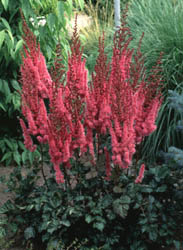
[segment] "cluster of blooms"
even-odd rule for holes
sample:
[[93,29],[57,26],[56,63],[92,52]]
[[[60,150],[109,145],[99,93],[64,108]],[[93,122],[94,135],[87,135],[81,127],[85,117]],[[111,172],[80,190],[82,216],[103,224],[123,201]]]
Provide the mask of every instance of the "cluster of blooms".
[[[99,53],[92,79],[88,85],[87,76],[88,73],[85,67],[85,62],[82,58],[82,52],[76,30],[73,35],[71,49],[71,53],[68,59],[68,69],[66,73],[63,67],[61,60],[57,57],[55,64],[49,75],[44,58],[33,34],[29,29],[23,17],[23,26],[25,46],[22,57],[23,63],[21,67],[22,99],[22,112],[27,122],[27,126],[22,119],[20,121],[23,131],[26,147],[32,151],[36,148],[32,143],[31,135],[35,136],[40,143],[47,143],[49,146],[49,152],[56,174],[56,179],[59,184],[65,181],[60,166],[64,166],[70,167],[70,159],[76,157],[76,152],[81,155],[89,151],[93,158],[93,164],[95,162],[94,139],[93,138],[95,130],[95,141],[100,151],[100,136],[107,135],[111,137],[112,153],[105,146],[104,153],[106,160],[106,178],[109,179],[111,172],[111,162],[116,165],[124,169],[130,166],[135,150],[135,146],[156,129],[155,122],[161,103],[161,80],[160,73],[161,69],[159,60],[148,78],[145,78],[143,58],[140,52],[140,40],[138,49],[135,55],[133,49],[128,49],[132,38],[129,30],[123,21],[120,29],[115,34],[112,60],[108,64],[104,49],[104,37],[99,40]],[[140,174],[136,181],[137,184],[142,180],[145,166],[142,164]],[[45,104],[45,99],[49,99],[49,113],[47,110]]]

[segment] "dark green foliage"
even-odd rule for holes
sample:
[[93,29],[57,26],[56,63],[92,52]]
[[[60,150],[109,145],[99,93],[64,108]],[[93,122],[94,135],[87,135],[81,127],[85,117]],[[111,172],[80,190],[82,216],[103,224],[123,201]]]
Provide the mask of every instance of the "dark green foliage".
[[38,186],[36,183],[38,169],[33,169],[26,178],[20,174],[20,169],[16,168],[8,181],[9,191],[14,191],[16,195],[14,201],[8,201],[1,207],[0,212],[7,215],[8,226],[2,226],[2,229],[10,229],[15,233],[21,233],[25,243],[30,242],[34,244],[35,249],[43,247],[48,250],[50,246],[56,246],[52,249],[64,249],[77,239],[78,242],[83,242],[79,249],[117,249],[124,250],[128,249],[133,250],[161,248],[162,244],[166,247],[180,244],[177,238],[177,230],[183,228],[182,222],[183,220],[183,191],[180,180],[183,175],[183,171],[178,168],[165,165],[152,167],[146,171],[145,178],[142,184],[134,184],[134,177],[130,177],[122,173],[113,181],[106,181],[99,176],[86,180],[86,174],[88,170],[84,165],[77,165],[77,171],[68,172],[67,179],[65,185],[58,186],[55,181],[54,177],[48,178],[43,186]]

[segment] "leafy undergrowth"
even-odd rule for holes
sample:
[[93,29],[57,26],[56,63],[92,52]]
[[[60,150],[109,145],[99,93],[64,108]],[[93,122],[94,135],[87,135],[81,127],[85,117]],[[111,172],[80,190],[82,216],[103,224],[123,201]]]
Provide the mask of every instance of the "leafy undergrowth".
[[[154,166],[146,170],[145,177],[142,184],[134,184],[134,176],[129,177],[127,174],[120,173],[118,181],[106,181],[99,176],[93,178],[90,168],[82,165],[78,166],[80,175],[75,175],[74,168],[67,176],[67,189],[55,182],[54,176],[48,171],[46,183],[37,176],[40,169],[30,169],[28,174],[21,174],[20,168],[15,168],[6,184],[9,188],[10,194],[14,193],[13,199],[8,199],[0,209],[1,214],[5,215],[1,221],[0,230],[2,238],[1,239],[3,250],[9,249],[12,250],[14,246],[18,247],[17,244],[21,243],[19,249],[47,250],[62,249],[91,249],[95,250],[102,249],[138,250],[163,249],[181,249],[181,238],[183,215],[182,169],[171,166]],[[12,243],[12,248],[8,248],[10,243]],[[37,183],[39,178],[39,186]],[[72,184],[72,188],[68,183]]]

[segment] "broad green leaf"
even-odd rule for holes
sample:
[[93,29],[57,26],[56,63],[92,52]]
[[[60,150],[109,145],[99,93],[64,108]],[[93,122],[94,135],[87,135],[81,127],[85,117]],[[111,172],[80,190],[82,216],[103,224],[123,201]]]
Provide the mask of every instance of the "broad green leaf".
[[0,214],[4,214],[10,211],[15,209],[14,205],[9,199],[7,202],[3,204],[0,208]]
[[54,27],[56,20],[56,16],[52,13],[50,13],[47,17],[47,21],[49,29],[52,31]]
[[16,80],[12,80],[11,83],[14,89],[20,91],[21,89],[20,85],[19,84]]
[[15,53],[16,53],[21,49],[23,44],[23,40],[22,39],[18,41],[15,48]]
[[5,38],[5,30],[1,30],[3,31],[0,31],[0,50],[1,48],[1,47]]
[[11,29],[9,23],[5,20],[7,19],[1,18],[0,17],[0,21],[2,21],[4,25],[7,29],[7,30],[11,31]]
[[149,236],[150,240],[155,241],[156,241],[157,237],[158,236],[156,231],[155,230],[151,230],[149,233]]
[[78,7],[79,6],[81,9],[82,11],[84,7],[84,0],[75,0],[75,1]]
[[23,151],[22,154],[22,161],[24,165],[27,159],[27,151]]
[[4,80],[1,80],[0,85],[1,85],[0,90],[6,97],[10,96],[11,93],[9,87],[8,82]]
[[5,10],[9,9],[8,8],[8,6],[9,0],[1,0],[2,3]]
[[21,159],[20,155],[18,151],[17,151],[13,153],[13,157],[15,161],[18,165],[20,165],[20,161]]
[[85,216],[85,220],[89,225],[90,221],[91,223],[93,219],[91,215],[89,215],[89,214]]
[[57,6],[57,11],[59,20],[62,20],[63,22],[64,16],[64,4],[60,1],[58,1]]
[[129,204],[131,202],[131,198],[130,197],[126,195],[122,195],[120,198],[120,202],[123,204]]
[[167,185],[163,185],[159,187],[158,187],[156,191],[157,192],[165,192],[166,188],[167,190]]
[[98,223],[94,223],[93,227],[98,229],[99,231],[103,231],[104,227],[104,223],[96,222]]
[[14,148],[13,144],[16,143],[12,140],[10,140],[5,138],[4,140],[7,146],[12,150],[14,149]]
[[1,160],[1,162],[5,161],[5,160],[13,158],[12,157],[12,152],[8,152],[6,153],[5,153]]
[[0,238],[4,238],[6,236],[6,232],[4,228],[5,227],[0,227]]
[[65,226],[68,227],[70,227],[71,224],[70,221],[66,220],[62,220],[60,223]]
[[3,103],[0,103],[0,109],[1,109],[6,112],[7,110]]
[[15,111],[16,110],[19,110],[21,103],[21,99],[19,95],[15,92],[15,93],[12,94],[12,102],[14,106]]
[[14,46],[14,40],[11,30],[7,30],[9,36],[12,42],[12,46]]
[[24,234],[25,239],[27,240],[31,238],[34,238],[35,236],[35,231],[33,227],[29,227],[25,229]]

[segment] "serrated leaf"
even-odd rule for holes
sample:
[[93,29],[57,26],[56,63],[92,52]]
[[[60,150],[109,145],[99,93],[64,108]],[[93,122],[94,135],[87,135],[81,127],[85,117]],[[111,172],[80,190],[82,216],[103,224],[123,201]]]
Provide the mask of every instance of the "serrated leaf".
[[35,231],[33,227],[29,227],[25,229],[24,234],[25,239],[27,240],[31,238],[34,238],[35,236]]

